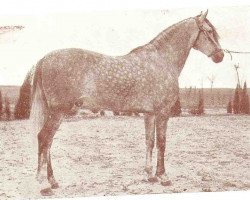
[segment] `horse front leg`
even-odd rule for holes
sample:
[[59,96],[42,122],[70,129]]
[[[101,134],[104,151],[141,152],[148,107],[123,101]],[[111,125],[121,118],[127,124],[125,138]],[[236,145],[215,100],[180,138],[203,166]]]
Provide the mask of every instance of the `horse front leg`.
[[146,163],[145,170],[147,174],[147,178],[149,182],[156,182],[157,180],[157,179],[153,174],[152,156],[152,152],[154,147],[155,141],[155,115],[151,114],[145,114],[144,117],[145,127],[146,145]]
[[166,144],[166,137],[167,123],[169,118],[168,116],[158,115],[156,118],[156,126],[157,144],[157,166],[156,175],[160,180],[162,185],[165,186],[171,185],[171,182],[167,176],[165,172],[165,168],[164,159]]

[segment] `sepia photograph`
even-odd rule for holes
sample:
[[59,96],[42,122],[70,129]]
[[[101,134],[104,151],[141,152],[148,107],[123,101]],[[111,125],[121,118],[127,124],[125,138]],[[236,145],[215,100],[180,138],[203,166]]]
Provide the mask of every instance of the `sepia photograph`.
[[115,8],[106,2],[87,8],[88,0],[72,6],[70,1],[46,0],[33,3],[24,0],[2,5],[0,12],[0,177],[0,199],[49,199],[87,197],[146,195],[166,194],[170,195],[190,193],[245,192],[250,190],[250,4],[246,5],[188,6],[172,6],[154,7],[154,1],[146,8],[139,5],[132,9],[126,9],[122,4],[114,3]]

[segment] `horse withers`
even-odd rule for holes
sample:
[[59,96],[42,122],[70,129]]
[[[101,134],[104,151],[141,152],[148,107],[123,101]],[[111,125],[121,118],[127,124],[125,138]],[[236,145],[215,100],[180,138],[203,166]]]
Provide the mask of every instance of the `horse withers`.
[[[38,126],[36,132],[38,140],[38,161],[37,178],[40,182],[48,181],[51,187],[41,190],[42,194],[47,195],[52,194],[52,189],[58,188],[58,184],[54,177],[51,163],[50,150],[53,138],[58,128],[65,113],[69,112],[76,102],[81,102],[81,107],[92,110],[108,110],[126,112],[139,112],[144,113],[146,140],[146,164],[145,169],[149,181],[153,182],[157,181],[166,186],[172,184],[166,175],[164,161],[167,123],[170,115],[171,108],[175,103],[178,98],[179,92],[178,78],[183,68],[191,49],[193,48],[203,53],[213,60],[213,62],[218,63],[222,61],[224,56],[223,52],[218,41],[219,37],[214,27],[206,17],[207,11],[195,17],[189,18],[182,21],[169,27],[148,43],[143,46],[136,48],[129,53],[123,56],[112,57],[81,49],[65,49],[54,51],[45,56],[37,63],[34,75],[33,86],[33,96],[31,116]],[[155,137],[156,135],[157,160],[156,173],[153,175],[152,153],[155,143]]]

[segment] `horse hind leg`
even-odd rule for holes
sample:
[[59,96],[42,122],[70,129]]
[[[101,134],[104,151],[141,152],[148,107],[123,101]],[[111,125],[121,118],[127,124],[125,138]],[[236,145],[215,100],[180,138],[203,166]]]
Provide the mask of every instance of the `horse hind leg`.
[[50,149],[49,147],[47,154],[48,154],[47,161],[47,177],[48,181],[50,184],[52,189],[56,189],[59,188],[59,184],[58,183],[54,177],[53,171],[51,163]]
[[155,139],[155,116],[150,114],[145,114],[144,117],[145,127],[146,145],[146,163],[145,170],[147,174],[147,178],[149,182],[157,182],[157,178],[153,175],[152,156],[152,152],[154,147]]
[[[47,176],[47,179],[50,184],[52,189],[57,188],[58,184],[55,179],[53,173],[51,162],[50,153],[50,149],[52,144],[53,138],[56,132],[59,127],[61,122],[62,114],[57,113],[56,115],[55,113],[50,115],[49,116],[38,135],[38,161],[37,180],[41,183],[45,183]],[[46,190],[41,190],[42,195],[49,195],[52,191],[48,190],[48,188],[44,189]]]

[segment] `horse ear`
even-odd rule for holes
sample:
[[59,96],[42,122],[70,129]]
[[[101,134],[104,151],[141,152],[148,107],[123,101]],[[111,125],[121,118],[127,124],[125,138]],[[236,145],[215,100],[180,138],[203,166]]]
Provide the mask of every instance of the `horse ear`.
[[205,20],[208,13],[208,9],[205,13],[201,12],[199,19],[200,22],[203,22]]

